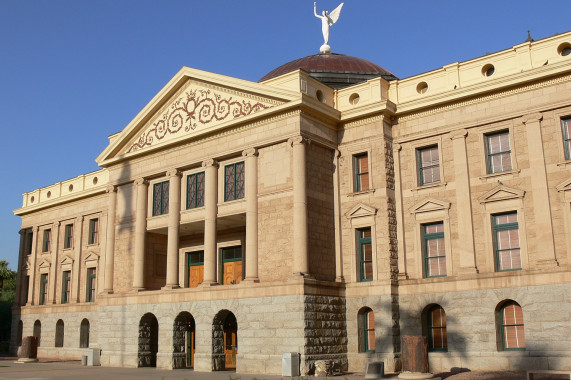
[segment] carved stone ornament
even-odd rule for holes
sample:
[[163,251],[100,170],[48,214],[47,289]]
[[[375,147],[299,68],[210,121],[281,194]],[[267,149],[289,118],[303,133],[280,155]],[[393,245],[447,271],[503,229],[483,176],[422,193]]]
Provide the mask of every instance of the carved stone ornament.
[[218,167],[219,165],[219,163],[215,160],[211,158],[207,159],[202,162],[202,167],[212,167],[210,166]]
[[230,120],[245,116],[270,108],[270,106],[257,101],[252,101],[244,99],[235,99],[231,96],[226,96],[210,89],[189,89],[173,102],[169,108],[164,111],[163,115],[144,131],[137,141],[136,140],[126,152],[129,153],[154,144],[167,136],[181,132],[188,132],[194,130],[198,127],[216,122]]

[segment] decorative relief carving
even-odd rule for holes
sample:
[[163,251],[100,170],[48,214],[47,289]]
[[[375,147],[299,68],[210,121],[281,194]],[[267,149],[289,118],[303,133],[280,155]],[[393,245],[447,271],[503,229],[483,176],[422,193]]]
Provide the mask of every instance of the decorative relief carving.
[[196,89],[189,90],[171,104],[169,108],[165,110],[161,118],[152,124],[127,151],[129,153],[151,145],[157,140],[162,140],[165,136],[177,133],[184,129],[184,133],[195,129],[199,126],[218,121],[230,120],[249,115],[254,113],[272,107],[258,101],[238,100],[234,100],[231,96],[226,98],[222,95],[210,90]]

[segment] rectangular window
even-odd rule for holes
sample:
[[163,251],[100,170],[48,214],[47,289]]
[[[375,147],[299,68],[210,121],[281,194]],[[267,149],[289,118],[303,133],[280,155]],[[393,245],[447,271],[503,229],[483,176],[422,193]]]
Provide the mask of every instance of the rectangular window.
[[205,177],[205,173],[203,172],[192,174],[187,176],[187,199],[186,208],[189,209],[196,208],[205,206],[204,205]]
[[188,252],[187,255],[187,283],[189,288],[196,287],[203,282],[204,276],[204,251]]
[[494,252],[495,250],[496,271],[521,270],[521,258],[519,237],[518,220],[517,212],[509,213],[492,216]]
[[88,268],[87,271],[87,292],[86,301],[89,302],[93,302],[95,301],[96,289],[96,268]]
[[244,191],[245,177],[244,162],[239,162],[225,166],[225,184],[224,201],[230,201],[238,199],[244,198]]
[[155,216],[166,214],[168,214],[169,210],[169,181],[166,181],[154,184],[153,189],[153,206],[152,215]]
[[45,305],[47,301],[48,296],[47,291],[48,293],[48,274],[41,274],[40,279],[40,305]]
[[425,273],[425,278],[434,277],[439,277],[446,276],[446,261],[444,237],[444,224],[441,222],[422,226],[423,240],[423,249]]
[[571,160],[571,117],[566,118],[561,120],[563,136],[564,152],[565,156],[565,160]]
[[99,222],[98,218],[94,218],[96,219],[90,219],[89,223],[88,240],[88,244],[90,245],[97,244],[98,242],[99,226]]
[[417,150],[418,180],[419,186],[437,183],[441,181],[440,175],[439,154],[438,150],[438,146],[432,146]]
[[69,303],[70,299],[71,281],[71,272],[69,271],[65,271],[63,272],[62,281],[62,299],[61,303],[64,304]]
[[359,258],[359,281],[372,281],[373,279],[372,243],[371,236],[371,228],[370,227],[357,230],[357,242]]
[[237,284],[241,282],[242,278],[242,246],[235,246],[233,247],[227,247],[221,249],[221,254],[223,266],[223,284]]
[[368,153],[356,155],[353,158],[354,185],[354,191],[357,192],[364,191],[369,189],[369,178],[368,157]]
[[485,135],[487,158],[487,173],[491,174],[504,172],[513,170],[512,169],[511,153],[509,131],[505,131],[503,132]]
[[28,303],[29,292],[30,286],[30,276],[28,275],[26,276],[25,285],[25,296],[24,303]]
[[42,252],[49,252],[50,248],[51,229],[45,229],[43,233],[43,237]]
[[73,236],[73,225],[71,224],[67,224],[69,225],[65,225],[64,242],[64,249],[67,249],[72,248]]
[[26,233],[25,250],[26,255],[31,255],[33,242],[33,231],[32,233],[31,231]]

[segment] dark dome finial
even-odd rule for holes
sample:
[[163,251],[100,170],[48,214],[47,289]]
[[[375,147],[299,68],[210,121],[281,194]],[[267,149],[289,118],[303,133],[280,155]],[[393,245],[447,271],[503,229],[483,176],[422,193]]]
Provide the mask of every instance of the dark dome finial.
[[528,37],[527,38],[524,42],[534,42],[534,40],[531,36],[530,34],[530,30],[528,30],[527,33],[528,33]]

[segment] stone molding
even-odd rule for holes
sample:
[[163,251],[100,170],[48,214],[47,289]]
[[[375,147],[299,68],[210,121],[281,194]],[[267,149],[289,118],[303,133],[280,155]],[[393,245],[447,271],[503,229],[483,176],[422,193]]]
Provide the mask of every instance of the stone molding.
[[489,191],[479,198],[479,203],[483,204],[491,202],[500,201],[511,199],[524,198],[526,191],[512,188],[502,185],[500,185]]

